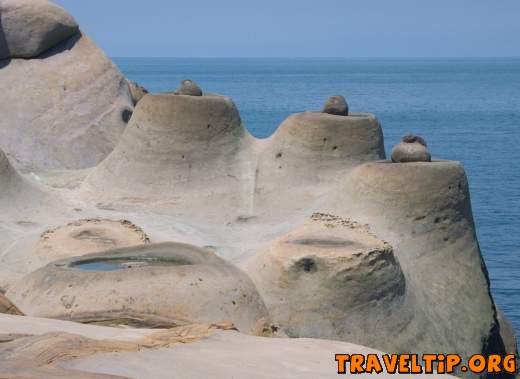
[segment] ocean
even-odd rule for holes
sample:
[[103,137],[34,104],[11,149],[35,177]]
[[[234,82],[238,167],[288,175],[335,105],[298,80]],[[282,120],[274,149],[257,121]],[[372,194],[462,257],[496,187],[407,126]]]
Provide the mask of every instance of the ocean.
[[384,132],[387,155],[403,135],[413,132],[425,138],[434,157],[462,161],[469,178],[473,209],[479,241],[489,272],[495,301],[511,320],[520,336],[520,166],[519,162],[520,132],[520,58],[479,59],[242,59],[114,58],[115,62],[126,76],[154,92],[173,91],[182,79],[194,79],[204,91],[224,94],[233,98],[241,114],[242,120],[252,134],[258,137],[268,137],[290,113],[321,109],[328,96],[340,94],[347,98],[352,112],[373,112],[380,118]]

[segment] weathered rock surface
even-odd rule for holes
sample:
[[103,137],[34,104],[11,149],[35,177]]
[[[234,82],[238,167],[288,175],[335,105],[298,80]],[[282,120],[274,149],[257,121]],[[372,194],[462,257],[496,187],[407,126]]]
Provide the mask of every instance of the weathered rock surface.
[[111,249],[141,245],[150,242],[149,238],[143,230],[137,226],[126,220],[90,219],[85,219],[72,222],[64,226],[49,230],[43,233],[35,248],[34,254],[43,258],[47,258],[49,263],[54,260],[79,256]]
[[[0,315],[0,336],[10,332],[10,342],[0,343],[0,364],[3,376],[31,378],[81,378],[96,379],[125,378],[147,378],[151,376],[155,379],[172,378],[172,367],[175,379],[224,378],[231,377],[257,379],[274,378],[293,379],[338,378],[334,355],[339,352],[349,354],[382,354],[378,351],[361,346],[343,342],[311,339],[264,338],[250,336],[234,332],[226,324],[212,325],[197,324],[174,328],[170,330],[126,329],[84,325],[64,321]],[[387,378],[396,376],[382,373],[372,377]],[[419,378],[424,375],[412,375]],[[451,376],[436,375],[447,378]]]
[[249,278],[237,268],[205,250],[189,245],[170,243],[120,249],[55,262],[30,274],[12,286],[7,293],[23,312],[31,316],[65,319],[84,322],[114,325],[123,324],[156,327],[202,322],[214,323],[228,321],[245,333],[263,334],[269,320],[265,305]]
[[79,34],[79,27],[73,17],[62,8],[46,0],[0,0],[0,59],[13,58],[33,58],[75,35]]
[[[202,324],[193,324],[166,330],[130,330],[125,331],[121,329],[97,327],[87,327],[76,324],[59,321],[52,324],[41,325],[43,320],[28,317],[18,318],[1,319],[11,325],[9,334],[0,334],[0,365],[3,377],[44,378],[124,378],[120,376],[106,375],[82,371],[65,369],[61,367],[65,362],[82,357],[103,353],[120,352],[135,352],[148,349],[152,350],[168,348],[180,344],[192,343],[198,340],[207,338],[217,330],[229,330],[234,328],[227,324],[206,325]],[[26,329],[30,334],[22,334],[12,333],[13,329]],[[43,332],[44,328],[57,330]],[[72,334],[64,330],[72,330]]]
[[130,80],[127,80],[131,95],[134,106],[147,94],[150,92],[147,89],[135,82]]
[[[52,7],[33,16],[22,16],[31,26],[16,33],[35,30],[34,39],[24,37],[22,41],[36,51],[46,44],[51,47],[35,57],[3,59],[0,63],[0,85],[3,89],[0,128],[0,165],[0,287],[23,312],[110,325],[165,326],[228,320],[247,333],[273,333],[267,309],[250,279],[233,265],[193,245],[204,246],[232,262],[249,269],[281,329],[281,334],[352,340],[389,352],[501,353],[515,351],[514,331],[492,302],[486,270],[477,244],[465,174],[459,163],[432,161],[423,139],[408,137],[397,148],[392,162],[375,162],[385,158],[382,129],[376,116],[347,112],[348,104],[334,98],[327,112],[305,112],[289,116],[269,139],[255,139],[245,130],[234,103],[227,97],[204,93],[193,82],[184,83],[178,93],[142,96],[145,91],[127,81],[89,38],[77,32],[67,37],[67,16]],[[256,340],[240,338],[176,352],[130,352],[84,358],[78,365],[102,367],[105,374],[135,377],[171,377],[171,360],[191,375],[207,378],[210,369],[225,376],[247,377],[249,365],[236,366],[236,359],[248,360],[263,377],[280,377],[288,366],[297,377],[336,375],[332,355],[348,345],[330,341]],[[93,377],[87,373],[71,374],[58,367],[39,366],[40,359],[83,345],[89,352],[99,352],[96,344],[62,334],[27,340],[19,339],[28,331],[10,324],[7,336],[0,336],[0,365],[13,362],[9,352],[21,352],[26,377]],[[146,235],[109,220],[130,219],[147,231],[155,242],[176,240],[190,245],[168,244],[168,250],[144,244]],[[114,247],[141,244],[141,246],[60,261],[41,268],[49,260]],[[0,6],[34,4],[27,12],[50,5],[38,0],[0,1]],[[313,366],[311,355],[324,343],[323,362]],[[34,331],[56,321],[28,319]],[[68,324],[52,330],[58,333],[85,329]],[[198,348],[216,359],[201,364]],[[316,219],[302,226],[314,211],[322,214]],[[288,365],[281,368],[280,353],[293,352],[282,360]],[[110,329],[110,334],[141,333]],[[0,315],[0,331],[5,327],[6,315]],[[37,17],[47,18],[36,26]],[[4,350],[6,340],[14,343]]]
[[1,293],[0,294],[0,314],[1,314],[22,315],[24,314],[6,297],[6,296]]
[[43,209],[64,205],[60,201],[56,199],[43,187],[23,176],[13,167],[10,161],[0,148],[0,205],[4,212],[0,216],[0,221],[8,219],[14,214],[18,217],[37,213]]
[[[94,166],[111,151],[126,125],[124,117],[133,107],[129,89],[125,79],[114,65],[94,44],[89,38],[71,28],[72,36],[69,36],[65,26],[72,18],[62,9],[43,0],[4,0],[1,4],[9,10],[5,15],[2,11],[2,20],[6,17],[13,21],[8,33],[23,45],[33,46],[27,51],[46,49],[44,53],[33,59],[14,59],[0,61],[0,86],[3,90],[0,112],[3,116],[0,122],[0,146],[12,159],[14,165],[26,171],[69,168],[82,168]],[[64,36],[70,37],[59,41]]]
[[175,94],[179,95],[196,96],[202,96],[203,94],[202,90],[201,89],[196,83],[191,80],[183,80],[180,84],[179,88],[175,91]]
[[391,158],[394,163],[421,162],[431,162],[431,156],[427,148],[427,145],[425,141],[422,137],[413,135],[409,135],[402,138],[401,142],[393,148]]
[[[141,201],[149,204],[159,200],[162,209],[169,202],[182,209],[189,209],[193,212],[207,215],[207,210],[216,207],[234,212],[241,207],[247,206],[247,201],[254,176],[254,164],[252,144],[254,139],[243,126],[238,112],[233,102],[227,97],[207,94],[203,96],[180,96],[172,94],[146,95],[139,103],[128,126],[115,150],[99,165],[95,168],[82,185],[82,191],[88,197],[109,201],[130,199],[135,203]],[[126,175],[116,175],[122,171]]]
[[348,176],[329,207],[341,215],[351,217],[362,223],[370,224],[373,231],[391,244],[403,270],[407,286],[406,294],[408,303],[415,311],[413,321],[404,328],[395,339],[382,339],[380,348],[389,352],[412,350],[417,353],[432,351],[457,351],[465,356],[492,351],[504,353],[504,346],[500,336],[495,306],[489,291],[489,280],[476,239],[467,180],[461,163],[448,161],[435,161],[430,163],[420,162],[403,165],[386,162],[369,163],[356,167]]
[[323,109],[323,113],[332,114],[330,115],[348,116],[349,112],[349,108],[346,99],[342,96],[332,96],[326,102]]
[[405,302],[405,280],[391,246],[372,235],[366,227],[351,221],[330,215],[315,214],[310,221],[276,240],[270,247],[256,255],[247,265],[247,272],[255,283],[267,306],[273,320],[289,337],[308,337],[340,340],[370,346],[381,344],[381,335],[391,338],[408,324],[414,313]]
[[368,162],[385,158],[383,135],[379,121],[374,115],[363,113],[353,113],[346,117],[337,117],[333,115],[316,112],[304,112],[289,116],[269,139],[265,141],[259,157],[258,167],[257,190],[259,194],[273,192],[277,193],[284,192],[289,189],[293,192],[304,186],[315,186],[330,189],[333,183],[353,167],[361,163]]

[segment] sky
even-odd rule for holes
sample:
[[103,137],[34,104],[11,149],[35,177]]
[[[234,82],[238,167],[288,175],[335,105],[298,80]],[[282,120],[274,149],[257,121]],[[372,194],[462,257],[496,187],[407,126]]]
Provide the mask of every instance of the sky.
[[83,30],[112,57],[497,57],[520,56],[520,0],[259,0],[255,1],[239,0],[54,0],[75,16]]

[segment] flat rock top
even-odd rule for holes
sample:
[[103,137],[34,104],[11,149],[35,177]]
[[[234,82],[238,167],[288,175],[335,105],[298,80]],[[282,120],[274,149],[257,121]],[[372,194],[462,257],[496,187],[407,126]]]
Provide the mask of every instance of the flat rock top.
[[[267,378],[294,379],[338,378],[336,363],[334,359],[336,353],[379,353],[368,348],[343,342],[312,339],[290,339],[251,337],[234,332],[217,332],[208,338],[189,344],[177,345],[170,349],[150,350],[137,353],[123,353],[101,354],[68,362],[63,367],[85,371],[139,378],[153,377],[157,379],[172,378],[172,371],[175,379],[216,378],[236,378],[263,379]],[[395,375],[381,374],[373,377],[382,378],[395,378]],[[417,377],[428,377],[421,375],[413,375]]]
[[[103,353],[104,349],[100,348],[100,353],[64,362],[57,362],[57,367],[87,372],[108,374],[134,378],[172,379],[172,371],[175,379],[218,378],[244,378],[257,379],[272,378],[293,379],[337,378],[337,367],[334,359],[335,353],[381,354],[378,351],[361,346],[344,342],[305,338],[297,339],[254,337],[227,330],[223,327],[218,327],[204,338],[204,334],[189,343],[175,344],[168,348],[152,349],[145,348],[140,351],[125,351],[125,344],[120,351],[116,348],[114,353]],[[136,343],[153,340],[154,336],[160,336],[159,340],[167,340],[169,332],[165,330],[120,328],[86,325],[66,321],[0,314],[0,335],[51,335],[57,333],[64,333],[119,346],[114,342]],[[382,374],[374,377],[383,378],[391,378],[396,376]],[[65,345],[61,348],[68,349],[71,345]],[[60,348],[57,344],[52,349]]]
[[371,233],[368,227],[351,220],[328,214],[318,213],[314,213],[308,222],[278,239],[278,245],[280,248],[276,250],[276,256],[283,256],[288,257],[292,260],[305,255],[319,251],[321,255],[345,257],[351,255],[360,254],[371,251],[391,251],[391,247],[386,242],[379,239]]

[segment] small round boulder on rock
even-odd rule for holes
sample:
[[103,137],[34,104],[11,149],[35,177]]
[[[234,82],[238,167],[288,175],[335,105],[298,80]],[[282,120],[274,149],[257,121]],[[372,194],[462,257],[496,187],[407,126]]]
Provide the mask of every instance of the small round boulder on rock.
[[190,80],[183,80],[180,85],[180,86],[175,92],[175,94],[179,95],[198,96],[202,96],[203,94],[202,90],[201,89],[194,81]]
[[345,97],[339,95],[337,96],[333,96],[328,99],[323,109],[323,113],[342,116],[348,116],[349,112],[349,108]]
[[426,141],[422,137],[415,135],[407,135],[401,139],[401,142],[393,148],[391,158],[393,163],[421,162],[431,162],[431,155],[427,147]]

